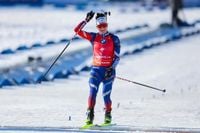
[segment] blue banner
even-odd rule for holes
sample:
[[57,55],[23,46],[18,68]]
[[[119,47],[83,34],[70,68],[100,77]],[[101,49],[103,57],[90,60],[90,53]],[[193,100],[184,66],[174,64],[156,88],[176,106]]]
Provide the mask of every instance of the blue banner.
[[10,5],[23,4],[36,5],[42,5],[43,4],[43,0],[0,0],[0,5]]

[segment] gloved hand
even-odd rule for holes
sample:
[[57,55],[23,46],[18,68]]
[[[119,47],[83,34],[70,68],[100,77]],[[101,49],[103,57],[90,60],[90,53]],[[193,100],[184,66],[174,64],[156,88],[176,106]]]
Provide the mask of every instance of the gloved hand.
[[88,22],[92,19],[95,13],[96,12],[91,11],[87,13],[85,20]]
[[111,67],[110,67],[106,69],[105,75],[105,79],[108,79],[113,76],[113,71],[115,70]]

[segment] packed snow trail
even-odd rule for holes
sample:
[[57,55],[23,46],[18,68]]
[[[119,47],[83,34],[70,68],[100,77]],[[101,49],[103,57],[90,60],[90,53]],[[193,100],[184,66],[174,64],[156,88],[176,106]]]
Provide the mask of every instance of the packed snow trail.
[[[116,80],[114,84],[112,96],[113,102],[113,121],[120,125],[150,127],[172,127],[177,128],[181,127],[188,128],[200,128],[199,96],[200,94],[199,71],[200,63],[199,58],[200,54],[199,35],[188,38],[149,50],[137,55],[129,56],[125,57],[120,63],[118,68],[118,75],[133,80],[168,89],[166,95],[164,95],[145,88]],[[53,83],[45,83],[41,85],[34,85],[6,88],[0,91],[1,95],[0,100],[0,125],[13,126],[28,126],[35,127],[39,126],[52,127],[67,127],[76,125],[80,126],[84,123],[88,91],[88,81],[89,73],[81,73],[80,75],[70,76],[70,79],[57,80]],[[95,123],[101,123],[103,119],[103,102],[100,95],[97,100],[95,119]]]
[[200,128],[184,128],[178,127],[180,128],[168,127],[140,127],[132,126],[120,125],[116,125],[118,126],[106,127],[95,127],[91,129],[80,129],[80,127],[34,127],[12,126],[4,126],[0,127],[0,132],[3,131],[10,133],[8,132],[37,132],[59,132],[57,133],[64,132],[72,132],[77,133],[75,132],[90,133],[114,133],[139,132],[147,132],[151,133],[155,132],[170,133],[174,132],[183,133],[189,132],[190,133],[198,133],[200,132]]

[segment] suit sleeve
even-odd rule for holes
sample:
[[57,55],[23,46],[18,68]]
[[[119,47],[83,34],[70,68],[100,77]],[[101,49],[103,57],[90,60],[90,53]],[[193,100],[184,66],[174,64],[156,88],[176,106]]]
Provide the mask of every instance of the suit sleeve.
[[74,32],[75,32],[81,37],[90,41],[92,40],[92,35],[91,34],[87,32],[82,30],[82,29],[86,24],[88,22],[85,21],[83,21],[78,25],[77,26],[74,30]]
[[113,40],[114,42],[114,60],[112,65],[113,69],[114,67],[115,69],[118,64],[120,59],[120,49],[121,45],[120,47],[120,41],[118,37],[116,36],[115,35]]

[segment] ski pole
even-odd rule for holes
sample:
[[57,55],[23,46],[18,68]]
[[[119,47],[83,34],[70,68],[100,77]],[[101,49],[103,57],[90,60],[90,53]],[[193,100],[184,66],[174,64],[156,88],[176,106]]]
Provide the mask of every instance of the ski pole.
[[116,76],[117,79],[129,82],[135,84],[140,85],[145,87],[150,88],[154,90],[161,91],[165,93],[167,91],[165,89],[161,89],[154,87],[144,84],[137,82],[133,81],[123,78]]
[[75,33],[73,37],[72,37],[64,48],[57,57],[47,70],[42,77],[38,82],[39,83],[43,82],[42,81],[47,75],[52,68],[55,64],[57,61],[62,55],[68,47],[73,40],[76,36],[78,32],[88,23],[86,22],[87,23],[83,23],[80,28],[79,31],[78,31]]

